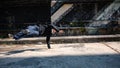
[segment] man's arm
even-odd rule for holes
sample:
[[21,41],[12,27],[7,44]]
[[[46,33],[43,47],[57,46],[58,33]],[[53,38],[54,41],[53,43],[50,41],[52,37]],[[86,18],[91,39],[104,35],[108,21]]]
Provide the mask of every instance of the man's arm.
[[59,32],[59,28],[56,26],[52,24],[51,23],[52,29],[54,29],[58,32]]

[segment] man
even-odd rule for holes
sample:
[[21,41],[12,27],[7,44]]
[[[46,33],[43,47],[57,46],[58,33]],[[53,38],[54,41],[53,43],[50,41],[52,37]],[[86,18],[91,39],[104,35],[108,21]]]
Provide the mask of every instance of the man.
[[[52,48],[50,46],[50,38],[52,34],[52,29],[53,29],[57,32],[59,32],[59,30],[56,26],[52,24],[44,25],[38,24],[40,25],[31,25],[27,27],[27,28],[22,30],[16,34],[14,36],[13,34],[13,39],[18,40],[21,38],[25,37],[38,36],[46,36],[46,40],[48,49]],[[10,37],[10,34],[9,35]]]

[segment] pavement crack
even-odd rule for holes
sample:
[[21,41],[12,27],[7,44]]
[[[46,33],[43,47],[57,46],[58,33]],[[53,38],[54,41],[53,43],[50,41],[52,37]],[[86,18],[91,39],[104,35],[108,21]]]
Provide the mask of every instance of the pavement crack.
[[114,48],[103,42],[101,43],[103,44],[111,49],[119,54],[120,54],[120,52]]

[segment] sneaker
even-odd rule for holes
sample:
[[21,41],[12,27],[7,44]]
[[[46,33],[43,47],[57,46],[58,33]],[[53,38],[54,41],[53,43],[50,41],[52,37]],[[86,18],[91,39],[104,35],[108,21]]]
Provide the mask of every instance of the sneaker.
[[12,34],[8,34],[8,37],[13,39],[13,35]]

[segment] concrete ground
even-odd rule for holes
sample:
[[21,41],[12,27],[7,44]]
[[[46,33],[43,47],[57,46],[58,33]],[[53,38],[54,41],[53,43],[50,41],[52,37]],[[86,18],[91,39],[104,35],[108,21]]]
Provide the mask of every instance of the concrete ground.
[[56,44],[51,44],[52,48],[53,49],[47,49],[46,44],[35,44],[17,45],[13,44],[15,45],[10,44],[9,46],[5,44],[0,45],[0,68],[120,68],[120,43],[119,41],[117,42],[102,42],[96,43],[98,42],[90,43],[74,43]]

